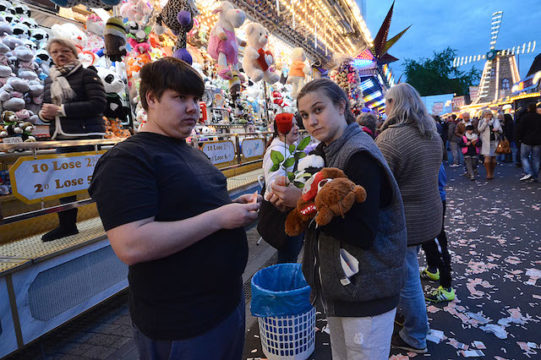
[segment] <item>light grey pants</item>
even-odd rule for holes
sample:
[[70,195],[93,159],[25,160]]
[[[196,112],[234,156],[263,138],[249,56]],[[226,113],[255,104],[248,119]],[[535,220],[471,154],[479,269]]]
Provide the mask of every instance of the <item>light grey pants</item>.
[[396,308],[383,314],[371,317],[330,317],[327,319],[330,332],[332,356],[332,360],[388,360],[390,349],[396,311]]

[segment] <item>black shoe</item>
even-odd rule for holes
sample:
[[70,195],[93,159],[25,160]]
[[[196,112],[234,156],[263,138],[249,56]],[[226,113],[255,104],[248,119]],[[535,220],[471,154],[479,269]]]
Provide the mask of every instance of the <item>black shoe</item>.
[[44,234],[41,239],[43,242],[47,242],[62,238],[68,236],[78,234],[78,230],[76,226],[75,226],[68,228],[62,227],[60,226]]
[[401,338],[399,334],[395,334],[392,336],[391,343],[391,347],[412,352],[422,354],[420,353],[425,353],[427,352],[427,348],[417,348],[412,346],[408,344]]

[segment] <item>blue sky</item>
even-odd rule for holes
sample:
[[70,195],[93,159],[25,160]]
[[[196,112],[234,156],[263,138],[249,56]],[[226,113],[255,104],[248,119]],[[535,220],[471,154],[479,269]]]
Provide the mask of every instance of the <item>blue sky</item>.
[[[413,25],[397,44],[388,52],[400,60],[391,65],[396,80],[401,75],[404,58],[415,59],[431,57],[434,51],[441,51],[448,46],[457,50],[457,56],[485,54],[489,48],[491,14],[496,11],[503,10],[503,18],[496,47],[502,49],[511,47],[533,40],[537,42],[535,53],[519,56],[519,69],[521,77],[525,76],[536,54],[541,53],[541,0],[396,0],[389,38],[411,24]],[[365,20],[374,38],[393,0],[357,0],[360,6],[365,3]],[[473,63],[481,72],[484,61]],[[469,70],[469,66],[462,66],[460,70]]]

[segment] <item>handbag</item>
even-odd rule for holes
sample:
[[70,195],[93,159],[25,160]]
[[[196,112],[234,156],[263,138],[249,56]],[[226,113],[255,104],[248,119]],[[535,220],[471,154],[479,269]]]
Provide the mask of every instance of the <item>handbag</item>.
[[258,214],[258,218],[257,231],[266,242],[277,250],[283,249],[288,241],[288,237],[285,232],[285,222],[289,212],[282,212],[276,208],[273,204],[263,199]]
[[495,153],[498,154],[510,154],[511,152],[510,144],[508,140],[504,137],[502,137],[497,146],[495,150]]

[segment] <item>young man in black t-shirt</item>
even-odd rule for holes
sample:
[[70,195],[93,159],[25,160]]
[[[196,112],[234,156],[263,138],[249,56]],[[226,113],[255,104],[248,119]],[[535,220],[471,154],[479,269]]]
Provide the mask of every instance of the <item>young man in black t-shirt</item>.
[[144,66],[141,72],[140,98],[149,117],[143,131],[118,144],[100,159],[95,169],[89,194],[96,200],[99,212],[113,250],[122,261],[129,265],[130,311],[134,329],[134,337],[142,359],[241,359],[245,334],[244,296],[242,290],[242,276],[247,260],[248,250],[244,226],[256,220],[260,198],[245,194],[232,202],[228,195],[225,176],[215,168],[202,152],[189,146],[184,140],[189,136],[199,117],[199,100],[204,91],[204,84],[198,73],[186,63],[173,58],[164,58]]

